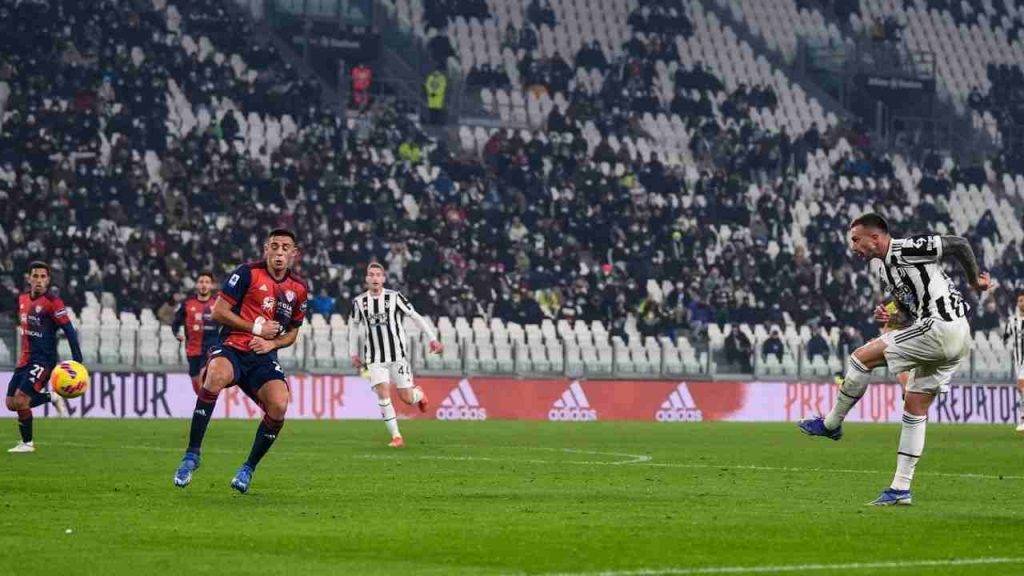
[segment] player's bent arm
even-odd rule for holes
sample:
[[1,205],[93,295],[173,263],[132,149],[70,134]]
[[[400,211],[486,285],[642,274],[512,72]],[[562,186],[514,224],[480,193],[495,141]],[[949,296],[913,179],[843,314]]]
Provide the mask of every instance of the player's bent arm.
[[[261,336],[264,330],[260,330],[254,330],[256,322],[251,322],[242,318],[232,310],[231,304],[219,295],[213,307],[211,316],[214,321],[233,330],[252,333],[257,336]],[[268,324],[278,325],[275,321],[266,320],[264,326]],[[269,334],[276,330],[265,330]]]
[[300,330],[296,327],[273,339],[271,341],[276,349],[286,348],[293,345],[296,341]]
[[964,238],[957,236],[942,236],[942,248],[943,254],[954,257],[964,270],[971,286],[978,289],[979,269],[975,255],[968,241]]

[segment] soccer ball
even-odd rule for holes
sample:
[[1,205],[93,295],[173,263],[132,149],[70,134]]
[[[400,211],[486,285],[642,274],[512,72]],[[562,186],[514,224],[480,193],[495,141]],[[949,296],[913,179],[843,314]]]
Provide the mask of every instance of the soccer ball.
[[59,395],[68,399],[78,397],[85,393],[89,385],[89,374],[85,366],[80,363],[73,361],[65,361],[58,364],[52,371],[50,378],[50,385],[52,390]]

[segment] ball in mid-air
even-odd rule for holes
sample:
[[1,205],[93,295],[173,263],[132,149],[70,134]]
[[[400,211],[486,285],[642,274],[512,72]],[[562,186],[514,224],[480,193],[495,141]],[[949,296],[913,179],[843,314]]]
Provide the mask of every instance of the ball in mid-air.
[[80,396],[85,393],[89,385],[89,374],[85,366],[80,363],[73,361],[65,361],[58,364],[52,371],[50,378],[50,385],[52,390],[59,395],[65,398],[75,398]]

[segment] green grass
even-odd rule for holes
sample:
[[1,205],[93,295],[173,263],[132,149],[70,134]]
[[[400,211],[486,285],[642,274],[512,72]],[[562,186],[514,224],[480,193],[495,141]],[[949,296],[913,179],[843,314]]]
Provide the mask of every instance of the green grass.
[[[930,426],[926,453],[919,466],[914,507],[875,509],[863,505],[891,480],[898,433],[897,425],[850,425],[842,442],[805,438],[792,425],[478,422],[403,421],[402,426],[409,445],[402,451],[389,450],[380,422],[290,422],[255,476],[251,492],[244,497],[228,489],[229,480],[249,449],[256,422],[218,421],[211,423],[202,467],[187,490],[170,484],[188,428],[185,421],[36,420],[37,454],[0,456],[0,546],[5,552],[0,574],[501,574],[675,568],[853,563],[1024,556],[1024,440],[1005,427]],[[822,570],[813,574],[1024,574],[1024,562],[998,565]],[[15,421],[3,420],[10,439],[15,439]]]

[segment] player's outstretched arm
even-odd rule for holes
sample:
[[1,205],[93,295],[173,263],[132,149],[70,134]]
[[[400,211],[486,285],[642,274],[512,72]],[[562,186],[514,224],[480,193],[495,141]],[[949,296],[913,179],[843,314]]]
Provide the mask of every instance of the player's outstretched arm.
[[61,328],[68,342],[71,352],[73,360],[80,363],[84,362],[77,332],[72,323],[69,322],[62,325]]
[[51,311],[54,322],[60,327],[68,341],[71,351],[73,360],[77,362],[83,362],[83,358],[76,329],[75,329],[64,304],[58,297],[52,300],[53,309]]
[[436,333],[427,320],[416,311],[403,295],[399,295],[398,300],[398,307],[410,317],[414,321],[418,324],[423,333],[427,334],[429,339],[431,352],[438,354],[444,349],[438,338]]
[[974,253],[968,241],[964,238],[957,236],[942,236],[942,249],[944,254],[953,257],[961,266],[965,271],[968,281],[973,288],[978,291],[983,291],[989,288],[990,279],[988,273],[980,273],[978,264]]

